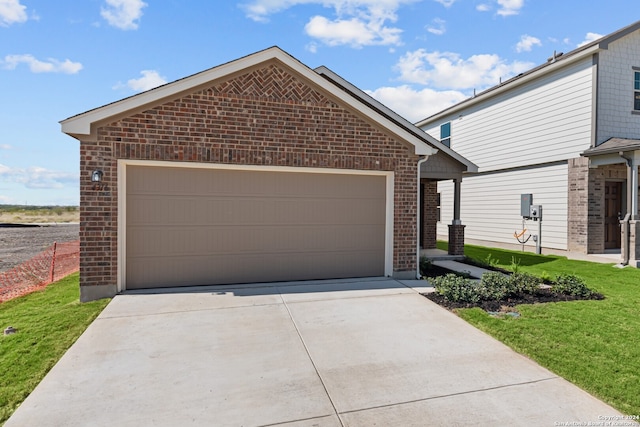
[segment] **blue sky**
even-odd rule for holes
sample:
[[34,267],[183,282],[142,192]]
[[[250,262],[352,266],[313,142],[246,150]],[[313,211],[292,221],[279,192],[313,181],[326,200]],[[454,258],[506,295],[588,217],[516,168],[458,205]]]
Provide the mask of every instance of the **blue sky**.
[[79,204],[79,142],[60,132],[60,120],[275,45],[280,47],[313,69],[323,64],[413,122],[424,118],[502,80],[545,62],[555,52],[566,52],[636,21],[637,0],[610,0],[603,2],[564,0],[188,0],[0,0],[0,203],[71,205]]

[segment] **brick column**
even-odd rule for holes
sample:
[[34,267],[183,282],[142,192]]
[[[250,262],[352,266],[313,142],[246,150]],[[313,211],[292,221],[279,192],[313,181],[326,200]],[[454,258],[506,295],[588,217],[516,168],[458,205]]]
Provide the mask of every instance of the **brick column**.
[[431,249],[436,248],[436,230],[438,218],[437,217],[437,181],[423,181],[424,188],[422,204],[423,214],[422,233],[423,249]]
[[450,224],[449,226],[448,255],[464,255],[464,231],[465,225],[459,224]]

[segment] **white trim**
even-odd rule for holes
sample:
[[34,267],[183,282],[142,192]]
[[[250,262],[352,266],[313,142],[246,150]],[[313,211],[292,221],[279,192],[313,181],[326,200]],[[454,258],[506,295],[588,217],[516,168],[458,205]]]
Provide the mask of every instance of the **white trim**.
[[118,159],[118,236],[117,243],[118,247],[117,264],[117,292],[126,290],[126,185],[127,166],[136,166],[167,167],[199,169],[234,170],[278,172],[328,174],[341,175],[356,175],[385,176],[386,178],[385,249],[384,275],[388,277],[393,275],[394,220],[394,171],[361,170],[278,166],[243,165],[165,161],[145,160],[132,160]]
[[125,287],[126,269],[126,187],[126,161],[122,160],[118,160],[117,168],[118,190],[118,208],[117,253],[117,273],[116,284],[117,292],[119,293],[123,291]]
[[589,157],[589,168],[596,168],[600,166],[603,166],[616,164],[625,163],[625,159],[624,159],[617,153],[610,153],[608,154]]
[[395,208],[394,197],[395,193],[394,191],[395,181],[393,172],[388,172],[386,182],[386,212],[385,219],[386,217],[385,232],[385,260],[384,275],[390,278],[393,274],[393,261],[394,255],[393,251],[394,245],[394,216]]

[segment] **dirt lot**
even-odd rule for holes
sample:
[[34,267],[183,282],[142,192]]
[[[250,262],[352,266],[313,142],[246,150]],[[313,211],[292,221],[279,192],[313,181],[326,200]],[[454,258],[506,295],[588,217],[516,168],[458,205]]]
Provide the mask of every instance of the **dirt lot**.
[[0,272],[5,271],[31,258],[47,248],[55,242],[65,242],[79,239],[79,224],[54,224],[37,227],[0,227]]

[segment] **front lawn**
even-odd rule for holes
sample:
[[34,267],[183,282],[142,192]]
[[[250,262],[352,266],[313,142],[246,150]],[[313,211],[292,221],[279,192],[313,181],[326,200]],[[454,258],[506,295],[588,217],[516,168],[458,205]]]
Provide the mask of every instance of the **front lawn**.
[[[491,260],[500,268],[509,269],[516,265],[517,270],[541,276],[554,278],[563,273],[576,275],[583,279],[589,288],[604,295],[605,299],[538,304],[517,306],[520,317],[493,317],[478,308],[455,310],[459,316],[545,367],[573,383],[628,415],[640,415],[640,327],[640,269],[629,268],[619,269],[611,265],[572,260],[560,256],[544,255],[467,245],[464,254],[477,261]],[[439,248],[447,248],[440,243]]]
[[0,424],[3,424],[55,364],[103,309],[110,300],[103,300],[86,303],[79,303],[79,274],[75,273],[47,287],[43,290],[0,304],[0,326],[3,331],[10,325],[18,331],[14,334],[0,336],[0,410]]

